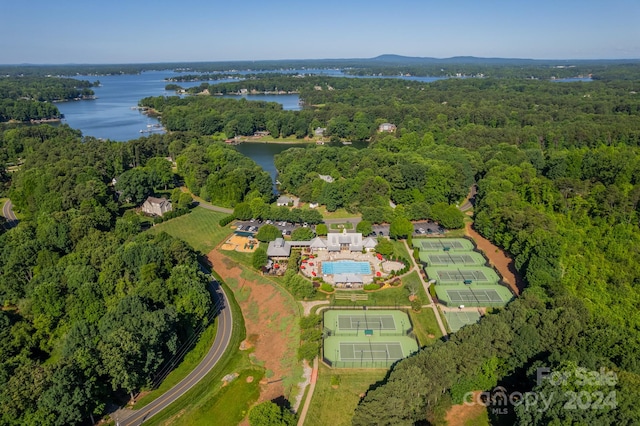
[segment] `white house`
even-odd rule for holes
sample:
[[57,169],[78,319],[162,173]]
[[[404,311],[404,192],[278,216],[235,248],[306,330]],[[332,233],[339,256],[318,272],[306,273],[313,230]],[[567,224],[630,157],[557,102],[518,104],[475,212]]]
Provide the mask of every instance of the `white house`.
[[142,206],[142,211],[147,214],[157,216],[162,216],[166,213],[172,211],[172,206],[171,201],[164,198],[148,197],[145,201]]
[[287,206],[291,203],[292,205],[294,202],[295,201],[291,198],[283,195],[278,198],[276,202],[277,206]]
[[334,182],[334,178],[332,176],[328,175],[322,175],[320,174],[318,175],[320,179],[328,183],[332,183]]
[[383,123],[379,125],[378,132],[389,132],[391,133],[396,131],[396,125],[389,123]]

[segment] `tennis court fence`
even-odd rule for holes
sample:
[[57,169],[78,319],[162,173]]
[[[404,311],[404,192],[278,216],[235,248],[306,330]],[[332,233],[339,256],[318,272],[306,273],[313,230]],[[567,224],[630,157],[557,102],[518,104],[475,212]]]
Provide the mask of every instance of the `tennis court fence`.
[[394,364],[399,360],[389,360],[373,361],[369,360],[347,361],[332,361],[323,356],[323,362],[330,367],[339,368],[390,368]]

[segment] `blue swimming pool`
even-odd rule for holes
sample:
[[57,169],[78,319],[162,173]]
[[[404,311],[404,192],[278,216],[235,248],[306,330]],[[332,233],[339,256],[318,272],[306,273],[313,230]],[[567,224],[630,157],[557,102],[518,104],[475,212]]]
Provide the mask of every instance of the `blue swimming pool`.
[[322,270],[323,274],[371,274],[371,267],[369,262],[348,260],[344,260],[342,261],[326,261],[322,263]]
[[239,236],[250,237],[252,237],[256,234],[252,232],[236,231],[235,230],[235,234]]

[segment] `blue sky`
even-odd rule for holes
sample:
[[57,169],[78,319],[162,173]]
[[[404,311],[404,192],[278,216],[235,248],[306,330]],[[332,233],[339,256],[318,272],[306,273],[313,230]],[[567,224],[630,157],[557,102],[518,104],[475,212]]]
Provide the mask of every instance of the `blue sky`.
[[241,0],[185,0],[179,1],[105,0],[2,0],[0,32],[0,64],[121,63],[285,59],[366,58],[388,53],[411,56],[434,57],[467,56],[548,59],[601,59],[640,58],[640,0],[483,0],[432,1],[326,0]]

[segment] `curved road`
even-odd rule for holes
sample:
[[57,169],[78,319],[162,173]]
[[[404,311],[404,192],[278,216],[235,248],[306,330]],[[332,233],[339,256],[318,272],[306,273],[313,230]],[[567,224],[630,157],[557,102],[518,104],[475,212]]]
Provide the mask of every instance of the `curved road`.
[[18,223],[18,220],[13,211],[13,207],[11,201],[12,200],[7,200],[4,205],[3,207],[3,211],[2,213],[6,220],[6,225],[4,226],[8,229],[15,227]]
[[[141,409],[133,411],[124,419],[115,418],[117,426],[137,426],[163,410],[197,384],[216,364],[222,356],[229,344],[233,329],[233,321],[231,309],[225,292],[216,280],[212,279],[211,283],[219,299],[219,312],[218,317],[219,321],[216,336],[213,344],[206,356],[196,368],[187,376],[181,381],[151,403]],[[118,415],[122,415],[126,412],[121,410]]]
[[470,187],[470,189],[469,193],[464,202],[460,207],[459,205],[459,210],[464,211],[468,210],[475,206],[475,200],[477,192],[477,184],[475,184]]

